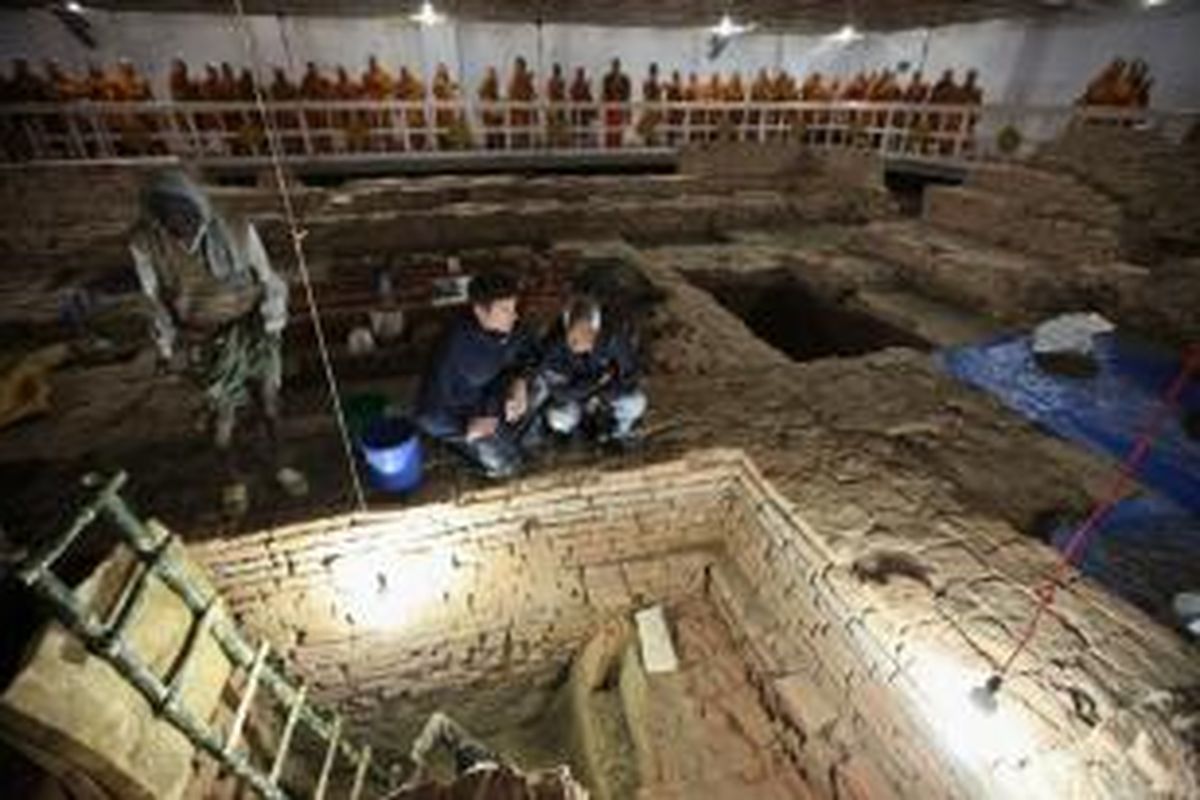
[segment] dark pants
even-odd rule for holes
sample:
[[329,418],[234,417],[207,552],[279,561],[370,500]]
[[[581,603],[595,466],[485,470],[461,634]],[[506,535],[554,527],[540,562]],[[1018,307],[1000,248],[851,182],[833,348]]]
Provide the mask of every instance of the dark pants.
[[470,441],[466,440],[463,424],[453,415],[437,411],[417,413],[414,421],[418,428],[426,435],[442,443],[482,470],[487,477],[500,479],[512,476],[523,466],[526,453],[540,442],[544,435],[545,415],[544,410],[549,394],[543,381],[534,378],[528,384],[528,405],[525,415],[513,423],[506,422],[502,414],[495,434]]
[[415,421],[418,427],[428,436],[442,443],[465,458],[491,478],[506,478],[516,473],[524,464],[526,451],[541,434],[541,419],[536,409],[531,406],[525,417],[512,424],[505,422],[502,417],[494,435],[467,441],[461,426],[457,420],[435,413],[418,414]]

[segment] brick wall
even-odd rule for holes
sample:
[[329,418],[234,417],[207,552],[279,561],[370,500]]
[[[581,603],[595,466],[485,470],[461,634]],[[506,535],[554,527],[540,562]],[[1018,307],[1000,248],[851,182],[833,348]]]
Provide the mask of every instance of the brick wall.
[[1083,265],[1106,264],[1120,260],[1122,253],[1120,238],[1123,224],[1119,207],[1107,197],[1065,174],[1006,165],[978,167],[970,173],[964,186],[930,186],[925,189],[923,218],[935,225],[971,236],[981,241],[1052,260],[1059,271],[1069,271]]
[[1039,165],[1076,176],[1082,182],[1118,202],[1128,230],[1127,237],[1134,256],[1152,263],[1178,253],[1195,253],[1200,245],[1200,144],[1193,127],[1182,143],[1177,143],[1155,131],[1109,126],[1071,126],[1058,140],[1047,145],[1038,153],[1036,161]]
[[[552,242],[569,237],[596,239],[620,235],[639,242],[709,239],[723,231],[858,214],[859,202],[828,180],[818,193],[812,185],[773,187],[765,177],[633,176],[558,176],[526,180],[513,176],[366,181],[332,189],[296,187],[296,199],[305,232],[306,254],[329,338],[340,358],[351,328],[366,324],[368,312],[379,305],[373,280],[380,270],[391,269],[415,337],[410,348],[391,349],[387,371],[415,363],[446,315],[429,304],[433,279],[445,274],[445,255],[462,253],[464,271],[495,263],[512,266],[531,282],[528,308],[535,316],[556,306],[562,293],[562,264],[536,255]],[[35,170],[10,176],[3,193],[9,207],[22,211],[0,229],[0,323],[51,337],[59,334],[59,305],[69,291],[84,286],[105,295],[135,291],[126,234],[136,215],[136,194],[142,171],[109,168],[101,170]],[[256,220],[277,269],[293,284],[290,354],[302,354],[302,370],[315,361],[309,314],[275,191],[261,188],[214,187],[211,192],[218,205]]]
[[[1111,600],[1100,589],[1080,583],[1061,593],[1030,648],[1007,680],[994,715],[980,712],[968,698],[1008,655],[1034,610],[1035,600],[1029,589],[1052,565],[1053,555],[1004,536],[1005,526],[980,524],[969,532],[947,528],[927,533],[926,546],[913,549],[938,577],[928,584],[895,574],[878,584],[859,578],[841,546],[804,521],[803,511],[774,489],[749,461],[741,472],[725,546],[736,569],[718,568],[714,594],[732,628],[740,631],[747,660],[757,672],[764,699],[789,733],[792,756],[811,782],[834,797],[1129,797],[1155,790],[1189,797],[1198,790],[1190,746],[1172,731],[1172,700],[1149,701],[1149,694],[1193,681],[1198,668],[1168,630],[1136,621],[1138,613]],[[1134,629],[1142,640],[1132,649],[1155,656],[1138,656],[1117,642],[1130,642]],[[881,532],[874,550],[888,550],[888,537]]]
[[[525,246],[444,252],[410,253],[384,253],[331,260],[319,259],[312,268],[322,323],[342,375],[416,373],[422,369],[446,323],[464,306],[433,304],[436,281],[457,275],[473,275],[488,269],[502,269],[518,277],[521,283],[520,310],[522,317],[537,326],[556,315],[567,293],[575,265]],[[370,311],[384,307],[376,284],[381,274],[388,274],[393,285],[394,307],[404,312],[405,330],[398,340],[377,343],[377,350],[370,355],[350,358],[346,344],[352,329],[370,326]],[[292,296],[292,320],[289,332],[290,350],[298,356],[297,370],[315,372],[318,367],[312,319],[302,292],[297,286]],[[452,254],[459,259],[459,273],[450,273],[447,257]]]
[[422,692],[484,680],[498,672],[538,668],[569,655],[605,616],[649,601],[696,591],[721,537],[722,489],[730,480],[722,463],[697,465],[684,461],[628,475],[580,475],[574,484],[538,490],[536,485],[480,494],[460,504],[430,506],[399,514],[337,519],[197,548],[197,554],[212,569],[230,610],[290,655],[326,700],[350,700],[351,713],[367,719],[372,711],[364,697]]
[[[1144,657],[1128,662],[1121,631],[1138,616],[1082,585],[1061,598],[1023,666],[1008,680],[996,717],[976,715],[966,698],[1003,657],[1034,604],[1027,587],[1052,558],[1021,543],[982,553],[983,532],[947,544],[945,530],[932,537],[921,558],[936,565],[936,585],[896,577],[880,587],[859,580],[838,545],[827,539],[737,451],[705,451],[675,461],[623,472],[564,472],[409,511],[346,517],[197,547],[232,611],[292,658],[322,700],[338,703],[361,728],[374,728],[384,705],[456,686],[471,690],[565,664],[602,621],[640,606],[706,591],[735,635],[747,670],[787,752],[812,786],[829,797],[1119,797],[1160,785],[1185,793],[1196,789],[1183,740],[1144,697],[1149,688],[1175,686],[1197,672],[1166,631],[1143,632]],[[1103,722],[1087,721],[1065,703],[1064,685],[1094,700]],[[418,588],[405,595],[405,579]]]

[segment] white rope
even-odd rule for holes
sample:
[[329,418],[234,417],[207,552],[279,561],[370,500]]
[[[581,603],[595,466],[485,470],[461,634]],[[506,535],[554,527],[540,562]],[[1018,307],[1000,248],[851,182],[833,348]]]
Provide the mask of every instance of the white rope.
[[354,450],[346,424],[339,390],[328,348],[317,302],[306,260],[302,241],[306,233],[298,223],[293,202],[283,170],[279,136],[268,113],[262,88],[262,68],[254,38],[245,15],[242,0],[232,0],[248,57],[255,68],[253,85],[256,107],[264,125],[273,170],[291,237],[295,256],[305,293],[335,416],[346,459],[356,503],[359,509],[364,511],[368,508],[356,464]]

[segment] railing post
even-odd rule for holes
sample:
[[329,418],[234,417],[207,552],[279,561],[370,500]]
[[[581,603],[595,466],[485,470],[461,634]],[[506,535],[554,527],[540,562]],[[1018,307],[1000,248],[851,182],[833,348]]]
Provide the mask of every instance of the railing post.
[[425,124],[426,134],[428,138],[427,146],[429,150],[436,152],[441,149],[437,134],[437,128],[436,119],[431,101],[431,91],[424,91],[423,102],[425,110]]
[[73,109],[68,111],[63,117],[67,125],[67,133],[74,158],[79,159],[87,159],[87,151],[85,143],[79,128],[79,114]]
[[197,157],[203,149],[203,142],[195,116],[195,110],[189,104],[183,112],[184,127],[186,132],[186,145],[180,154],[192,157]]
[[402,121],[401,136],[402,148],[405,152],[414,150],[412,132],[410,122],[411,119],[409,107],[411,102],[406,100],[398,102],[399,115]]
[[462,108],[464,122],[467,124],[473,150],[484,150],[486,142],[482,116],[480,114],[474,96],[467,92]]
[[306,109],[300,107],[297,111],[297,115],[298,125],[301,137],[301,144],[304,156],[311,158],[314,154],[313,145],[309,130]]
[[535,139],[539,150],[550,150],[555,149],[555,143],[551,141],[551,136],[548,127],[551,123],[550,106],[548,99],[542,98],[535,107],[536,116],[533,122]]
[[954,150],[953,157],[960,160],[964,159],[969,133],[971,122],[971,112],[969,107],[963,107],[964,110],[960,113],[958,127],[953,147]]
[[[162,125],[161,121],[155,125],[157,135],[162,136],[161,140],[164,150],[169,154],[180,155],[180,141],[181,135],[177,118],[174,109],[174,104],[165,106],[165,112],[161,111],[164,107],[158,107],[161,117],[166,120],[166,126]],[[161,133],[165,130],[166,134]]]
[[216,128],[218,132],[217,141],[218,153],[221,155],[230,155],[232,151],[231,144],[224,114],[218,113],[213,115],[217,123]]
[[502,150],[509,151],[513,149],[512,133],[511,104],[507,102],[503,102],[498,105],[503,109],[500,113],[502,137]]
[[44,144],[41,140],[37,128],[34,123],[36,118],[34,114],[28,114],[23,116],[23,127],[25,134],[33,160],[39,160],[44,158]]

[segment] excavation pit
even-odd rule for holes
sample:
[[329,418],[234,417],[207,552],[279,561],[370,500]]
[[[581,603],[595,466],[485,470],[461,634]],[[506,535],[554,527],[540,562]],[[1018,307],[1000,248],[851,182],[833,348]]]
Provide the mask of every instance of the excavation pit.
[[[400,758],[429,712],[442,709],[526,766],[569,763],[599,797],[677,797],[934,796],[1055,797],[1088,783],[1087,770],[1070,769],[1072,738],[1038,715],[1040,689],[1020,676],[1004,689],[997,712],[983,715],[970,701],[970,691],[985,682],[1004,647],[1002,635],[987,642],[985,658],[936,615],[916,624],[911,609],[936,603],[954,576],[927,581],[884,575],[884,592],[854,562],[846,564],[738,450],[696,451],[679,460],[620,472],[588,470],[535,479],[412,510],[345,516],[193,547],[235,617],[281,650],[320,701],[338,707],[356,736],[390,759]],[[655,604],[664,605],[682,665],[676,674],[646,675],[630,625],[631,612]],[[914,624],[928,633],[917,641],[907,635]]]
[[927,341],[865,313],[822,298],[807,288],[790,270],[782,268],[741,273],[723,270],[688,270],[688,281],[708,292],[726,309],[736,315],[760,338],[800,362],[830,357],[848,357],[862,355],[892,346],[928,349]]

